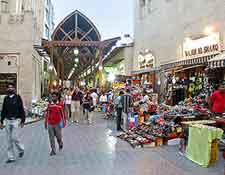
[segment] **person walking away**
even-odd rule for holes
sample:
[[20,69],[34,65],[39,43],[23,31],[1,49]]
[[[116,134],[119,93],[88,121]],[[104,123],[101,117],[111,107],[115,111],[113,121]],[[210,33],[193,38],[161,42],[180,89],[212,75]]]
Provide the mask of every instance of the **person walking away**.
[[20,95],[16,94],[15,86],[13,84],[9,84],[7,90],[8,94],[4,99],[1,115],[0,129],[3,129],[3,125],[5,120],[5,128],[7,137],[8,147],[8,159],[5,163],[11,163],[16,161],[16,157],[14,149],[14,145],[17,150],[19,154],[19,158],[22,158],[24,155],[24,147],[20,142],[17,137],[17,129],[20,122],[20,127],[22,128],[24,127],[25,119],[26,118],[22,99],[21,99]]
[[53,92],[52,95],[52,103],[51,101],[48,105],[47,112],[45,118],[45,129],[48,129],[49,139],[51,147],[50,157],[56,155],[56,151],[55,140],[56,137],[59,147],[60,152],[63,148],[62,132],[62,128],[66,127],[65,126],[65,117],[62,104],[58,100],[59,95],[57,92]]
[[71,118],[71,108],[72,98],[71,93],[69,89],[67,89],[67,90],[64,101],[65,105],[65,109],[68,122]]
[[221,117],[224,112],[225,114],[225,82],[221,82],[223,83],[220,83],[218,90],[217,90],[211,95],[209,103],[209,108],[210,106],[211,112],[212,112],[218,115],[221,115]]
[[76,114],[77,116],[80,110],[80,103],[81,93],[79,89],[77,88],[76,87],[72,94],[71,110],[72,116],[72,123],[78,123],[78,119],[76,119]]
[[123,109],[122,102],[121,98],[123,94],[124,96],[124,92],[122,91],[120,91],[119,95],[116,99],[115,97],[114,104],[116,109],[117,117],[117,131],[121,131],[122,130],[121,125],[122,117],[121,119],[122,115],[122,111]]
[[133,102],[132,95],[131,97],[130,91],[131,90],[127,89],[125,94],[121,96],[122,109],[123,123],[123,128],[125,131],[128,130],[128,116],[131,111],[132,106]]
[[106,107],[108,102],[107,99],[107,95],[104,93],[103,92],[99,99],[101,107],[103,112],[106,112]]
[[83,106],[85,113],[85,114],[88,124],[92,124],[92,113],[94,109],[93,102],[93,100],[91,96],[90,92],[87,92],[84,96],[83,102]]
[[96,90],[94,90],[91,94],[91,96],[93,100],[93,106],[96,107],[97,105],[98,97],[98,93],[97,95]]

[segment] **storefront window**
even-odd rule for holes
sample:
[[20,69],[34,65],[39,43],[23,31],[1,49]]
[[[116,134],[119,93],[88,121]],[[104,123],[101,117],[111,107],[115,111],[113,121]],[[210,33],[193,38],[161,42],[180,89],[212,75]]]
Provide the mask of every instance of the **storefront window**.
[[1,3],[1,12],[8,12],[9,8],[8,10],[9,4],[8,0],[2,0]]

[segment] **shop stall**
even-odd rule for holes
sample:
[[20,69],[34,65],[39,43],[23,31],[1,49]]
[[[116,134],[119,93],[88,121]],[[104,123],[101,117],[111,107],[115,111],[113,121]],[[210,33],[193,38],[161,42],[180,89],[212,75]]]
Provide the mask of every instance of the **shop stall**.
[[[223,135],[223,130],[218,128],[218,124],[224,121],[224,116],[219,117],[212,114],[208,108],[207,99],[207,95],[203,87],[201,92],[194,97],[190,97],[178,103],[178,105],[172,106],[163,103],[161,104],[156,103],[157,100],[152,99],[157,98],[157,94],[148,94],[150,99],[151,99],[148,104],[148,110],[146,110],[142,102],[143,97],[140,89],[134,89],[132,95],[133,95],[134,105],[133,110],[129,114],[128,124],[129,130],[118,135],[119,138],[124,140],[130,144],[130,145],[135,148],[156,147],[164,145],[177,145],[181,153],[194,162],[204,167],[207,167],[216,163],[219,157],[218,150],[219,141]],[[204,149],[204,153],[199,156],[200,151]],[[201,140],[196,138],[201,137]]]

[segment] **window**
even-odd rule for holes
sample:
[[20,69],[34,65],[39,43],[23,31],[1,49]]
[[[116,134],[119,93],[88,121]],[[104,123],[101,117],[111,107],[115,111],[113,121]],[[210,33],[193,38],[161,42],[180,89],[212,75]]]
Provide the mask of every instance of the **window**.
[[146,1],[148,0],[139,0],[140,3],[139,12],[140,19],[143,19],[145,13]]
[[47,8],[45,9],[46,13],[45,16],[46,14],[46,21],[49,26],[50,22],[50,17],[49,10]]
[[9,8],[8,10],[9,3],[8,0],[1,0],[1,12],[8,12]]
[[45,23],[45,35],[49,40],[50,33],[49,32],[49,28]]
[[148,14],[149,13],[151,13],[152,9],[152,0],[148,0],[147,5]]
[[145,7],[146,3],[146,0],[140,0],[140,6],[141,8]]

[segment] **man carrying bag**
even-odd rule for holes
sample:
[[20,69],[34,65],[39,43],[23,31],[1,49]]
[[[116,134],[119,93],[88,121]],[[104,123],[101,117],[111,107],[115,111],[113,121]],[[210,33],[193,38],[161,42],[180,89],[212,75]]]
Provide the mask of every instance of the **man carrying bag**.
[[63,109],[63,104],[58,101],[58,98],[59,96],[57,92],[53,92],[52,95],[52,102],[49,103],[48,106],[45,119],[45,129],[48,129],[50,145],[51,145],[51,149],[50,156],[52,156],[56,155],[56,152],[55,139],[56,137],[59,147],[60,152],[63,148],[62,133],[62,128],[66,127],[65,126],[66,120]]

